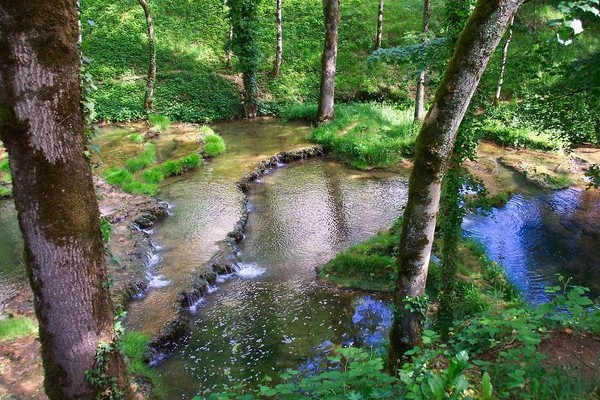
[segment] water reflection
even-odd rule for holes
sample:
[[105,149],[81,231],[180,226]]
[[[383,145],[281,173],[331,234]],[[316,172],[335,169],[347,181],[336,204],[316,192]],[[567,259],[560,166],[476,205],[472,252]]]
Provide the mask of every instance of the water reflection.
[[491,259],[503,264],[509,277],[516,285],[526,299],[534,303],[539,303],[549,299],[544,289],[547,285],[556,283],[555,273],[574,278],[573,283],[591,287],[594,295],[600,294],[600,231],[600,220],[595,216],[600,215],[600,197],[597,191],[588,191],[571,188],[558,191],[515,195],[503,208],[493,210],[491,216],[466,216],[463,226],[465,233],[481,242]]

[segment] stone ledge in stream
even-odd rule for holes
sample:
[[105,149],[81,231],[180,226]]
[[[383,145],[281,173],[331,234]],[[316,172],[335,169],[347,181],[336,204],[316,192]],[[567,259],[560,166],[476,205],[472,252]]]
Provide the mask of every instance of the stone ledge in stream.
[[[181,291],[175,301],[174,307],[177,313],[176,317],[165,324],[164,328],[149,341],[147,357],[150,364],[157,364],[175,349],[177,342],[189,334],[192,317],[190,309],[208,293],[210,286],[216,283],[218,276],[231,274],[236,271],[239,251],[237,245],[243,238],[249,214],[246,195],[244,198],[244,204],[242,214],[232,231],[228,233],[224,239],[216,244],[219,248],[207,263],[203,265],[193,281],[189,289]],[[282,164],[324,155],[323,147],[318,145],[279,153],[258,163],[251,173],[247,174],[235,184],[244,194],[249,190],[248,184],[263,176],[268,171]]]

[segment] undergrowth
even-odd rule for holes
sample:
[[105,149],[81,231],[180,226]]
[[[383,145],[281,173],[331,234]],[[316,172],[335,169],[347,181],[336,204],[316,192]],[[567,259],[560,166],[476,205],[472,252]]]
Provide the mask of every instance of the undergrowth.
[[200,128],[200,131],[202,135],[202,139],[201,139],[204,144],[202,151],[203,154],[208,157],[215,157],[225,152],[226,150],[226,146],[225,142],[221,136],[216,133],[209,127],[205,125]]
[[148,382],[152,385],[153,394],[160,399],[165,397],[164,387],[160,378],[156,370],[148,366],[145,361],[147,348],[147,344],[149,339],[148,335],[135,331],[129,331],[124,334],[122,340],[122,348],[124,353],[128,360],[128,369],[130,374],[143,383]]
[[[325,149],[342,160],[349,163],[354,167],[361,169],[390,167],[395,164],[404,156],[410,156],[413,152],[417,130],[413,122],[411,112],[390,104],[370,103],[339,104],[336,109],[336,118],[330,123],[318,126],[310,135],[311,140],[324,146]],[[296,119],[312,119],[316,114],[316,106],[300,105],[294,105],[282,111],[282,117],[289,120]]]

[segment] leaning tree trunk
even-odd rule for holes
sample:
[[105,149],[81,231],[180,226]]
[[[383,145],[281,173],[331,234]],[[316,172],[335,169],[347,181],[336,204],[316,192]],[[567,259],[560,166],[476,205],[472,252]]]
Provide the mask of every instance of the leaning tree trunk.
[[339,0],[323,0],[324,17],[325,27],[325,39],[322,57],[322,69],[319,102],[317,116],[318,122],[328,122],[332,120],[334,116],[334,98],[335,80],[338,34],[339,10]]
[[274,64],[273,73],[272,73],[274,78],[278,78],[282,62],[283,43],[282,32],[282,0],[277,0],[277,40],[276,55]]
[[510,22],[508,36],[504,44],[503,48],[501,68],[500,75],[498,80],[496,93],[494,103],[495,105],[499,104],[501,96],[502,88],[506,70],[507,59],[509,47],[512,40],[513,33],[513,29],[512,29],[514,21],[514,15]]
[[423,311],[419,306],[424,292],[440,197],[441,182],[446,171],[456,138],[456,133],[490,57],[497,46],[511,18],[523,0],[479,0],[456,44],[455,51],[437,91],[434,102],[425,119],[416,143],[414,164],[409,183],[409,198],[404,214],[403,223],[397,258],[398,274],[395,293],[396,312],[390,336],[389,370],[395,371],[404,352],[418,344],[421,340]]
[[[78,13],[75,1],[58,0],[28,1],[0,0],[0,137],[8,151],[13,174],[14,198],[24,242],[27,271],[34,296],[34,305],[39,324],[39,330],[45,376],[45,389],[49,399],[94,399],[97,391],[86,379],[85,372],[94,368],[95,353],[100,342],[111,343],[113,335],[113,309],[106,284],[108,280],[99,223],[99,213],[90,168],[85,158],[80,81],[80,56],[78,48]],[[114,351],[108,358],[109,371],[115,378],[126,398],[132,398],[123,357]]]
[[383,27],[384,7],[384,0],[379,0],[378,17],[377,29],[375,42],[376,42],[375,48],[377,49],[381,48],[382,40]]
[[[416,90],[415,101],[415,105],[414,122],[417,123],[421,122],[423,120],[425,113],[425,108],[424,104],[425,100],[425,69],[419,73]],[[423,25],[423,31],[425,35],[429,30],[429,24],[431,12],[431,0],[424,0]]]
[[153,95],[156,77],[156,60],[155,43],[154,28],[150,11],[149,6],[146,0],[138,0],[142,8],[143,8],[147,24],[148,34],[148,46],[150,59],[147,77],[146,93],[144,103],[144,111],[147,113],[151,112],[153,108]]

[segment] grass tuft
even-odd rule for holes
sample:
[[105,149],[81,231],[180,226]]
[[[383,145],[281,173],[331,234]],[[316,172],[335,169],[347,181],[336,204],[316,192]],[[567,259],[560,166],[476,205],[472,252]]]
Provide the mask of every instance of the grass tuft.
[[0,340],[12,340],[27,336],[37,332],[38,326],[32,319],[24,317],[17,317],[13,318],[0,319]]
[[226,151],[226,145],[222,137],[215,133],[204,135],[203,139],[204,143],[203,152],[206,156],[210,157],[214,157],[223,153]]
[[171,119],[167,116],[159,114],[152,114],[148,115],[148,117],[149,122],[156,131],[161,132],[167,129],[171,124]]
[[131,375],[138,376],[149,381],[151,383],[154,390],[154,394],[159,398],[164,398],[165,395],[163,386],[158,373],[144,362],[149,336],[139,332],[132,331],[125,333],[122,340],[123,348],[123,352],[128,359],[128,368]]

